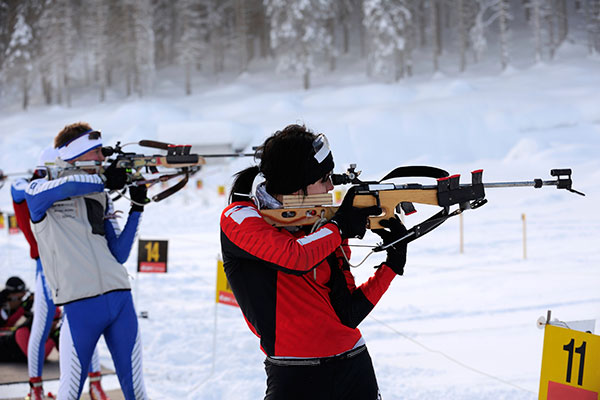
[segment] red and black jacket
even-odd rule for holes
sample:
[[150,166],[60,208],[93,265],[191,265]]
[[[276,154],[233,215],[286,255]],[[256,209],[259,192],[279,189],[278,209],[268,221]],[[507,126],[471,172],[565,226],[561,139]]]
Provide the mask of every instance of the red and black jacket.
[[30,220],[30,214],[28,206],[25,200],[25,188],[27,187],[28,181],[24,179],[19,179],[11,186],[11,193],[13,200],[13,206],[18,227],[23,233],[30,246],[30,255],[33,260],[39,258],[39,254],[37,242],[31,229]]
[[301,230],[295,233],[273,227],[265,222],[253,202],[236,202],[226,207],[221,216],[221,242],[225,272],[234,294],[250,328],[260,339],[262,349],[268,356],[285,357],[326,357],[349,351],[360,340],[361,334],[357,327],[383,295],[396,275],[390,268],[384,265],[366,282],[358,287],[339,248],[343,244],[346,255],[350,258],[350,252],[346,241],[342,242],[338,227],[330,222],[310,235]]

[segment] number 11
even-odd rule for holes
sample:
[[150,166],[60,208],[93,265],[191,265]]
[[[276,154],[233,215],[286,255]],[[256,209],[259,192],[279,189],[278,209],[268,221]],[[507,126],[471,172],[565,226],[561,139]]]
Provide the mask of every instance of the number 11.
[[566,377],[566,382],[569,383],[571,382],[572,367],[573,361],[573,353],[579,353],[580,357],[578,380],[577,384],[582,387],[583,383],[583,376],[585,357],[586,344],[585,340],[580,347],[574,349],[575,344],[574,339],[572,339],[568,344],[563,346],[563,350],[568,351],[568,361]]

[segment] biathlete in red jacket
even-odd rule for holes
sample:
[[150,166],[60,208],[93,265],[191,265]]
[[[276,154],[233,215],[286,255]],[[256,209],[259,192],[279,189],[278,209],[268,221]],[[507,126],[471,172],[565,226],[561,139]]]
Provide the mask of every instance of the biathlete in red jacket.
[[[325,135],[316,135],[303,126],[291,125],[271,135],[255,153],[260,165],[247,168],[237,174],[231,190],[230,203],[221,216],[221,244],[226,275],[251,331],[260,338],[261,348],[266,355],[265,366],[267,377],[266,400],[285,399],[379,399],[380,395],[373,366],[358,325],[372,310],[397,274],[402,274],[406,258],[406,246],[389,247],[386,261],[380,265],[370,279],[358,287],[341,250],[349,257],[348,238],[362,238],[366,231],[367,217],[382,212],[378,207],[360,209],[352,206],[354,193],[349,191],[334,217],[327,223],[313,232],[302,227],[275,228],[263,219],[259,210],[265,208],[281,208],[282,195],[291,194],[324,194],[334,189],[330,177],[335,164]],[[388,243],[404,235],[406,230],[397,218],[382,222],[387,229],[374,231]]]

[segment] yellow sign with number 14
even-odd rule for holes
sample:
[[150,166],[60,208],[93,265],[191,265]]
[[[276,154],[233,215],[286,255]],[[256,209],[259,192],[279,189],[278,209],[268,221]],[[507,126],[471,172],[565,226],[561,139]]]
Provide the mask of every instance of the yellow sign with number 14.
[[593,334],[546,324],[545,329],[540,383],[539,400],[600,400],[600,337]]

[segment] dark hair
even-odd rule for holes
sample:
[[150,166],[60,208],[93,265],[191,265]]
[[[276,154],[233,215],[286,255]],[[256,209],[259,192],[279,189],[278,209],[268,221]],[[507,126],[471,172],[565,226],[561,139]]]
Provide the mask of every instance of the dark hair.
[[54,147],[58,148],[68,142],[77,137],[83,133],[92,129],[88,123],[84,122],[78,122],[65,126],[58,134],[54,140]]
[[253,182],[259,172],[264,175],[266,182],[266,191],[272,195],[286,195],[302,189],[306,195],[306,187],[333,170],[334,165],[331,153],[319,163],[314,156],[316,151],[313,145],[317,136],[303,125],[292,124],[268,137],[262,145],[258,147],[255,153],[255,158],[260,160],[259,166],[250,167],[236,174],[230,196],[230,202],[248,200],[248,196],[251,192]]
[[258,166],[252,166],[239,172],[234,175],[234,180],[229,197],[229,203],[240,201],[248,201],[250,193],[251,193],[254,180],[260,171]]

